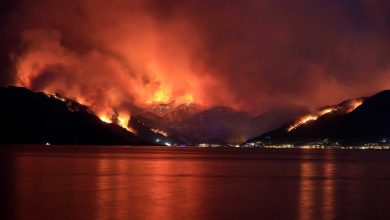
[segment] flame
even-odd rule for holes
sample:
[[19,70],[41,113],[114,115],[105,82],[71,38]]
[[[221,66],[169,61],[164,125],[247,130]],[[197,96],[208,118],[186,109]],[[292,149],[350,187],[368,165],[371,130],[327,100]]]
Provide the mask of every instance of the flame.
[[309,114],[302,117],[289,127],[288,130],[289,132],[304,124],[308,123],[307,122],[316,120],[320,117],[324,115],[332,112],[337,110],[338,111],[342,111],[342,113],[347,114],[353,111],[358,107],[363,104],[363,99],[355,99],[357,100],[352,100],[347,102],[347,103],[340,106],[334,106],[320,110],[312,114]]
[[168,133],[159,129],[150,129],[155,133],[160,134],[166,137],[168,137]]
[[183,101],[185,104],[189,104],[194,103],[195,99],[193,95],[189,94],[188,94],[183,97]]
[[134,134],[137,134],[136,130],[129,125],[130,119],[130,114],[128,114],[128,116],[123,115],[119,116],[118,117],[118,125],[124,128],[130,132]]
[[[132,133],[137,134],[136,130],[133,128],[129,126],[129,123],[131,118],[129,113],[125,111],[123,111],[118,114],[115,113],[115,111],[109,110],[105,110],[95,114],[101,121],[105,123],[111,124],[113,123],[118,125]],[[47,96],[56,99],[65,103],[67,103],[69,100],[55,93],[51,94],[45,93]],[[90,106],[86,100],[81,97],[77,97],[76,100],[79,104],[87,106]],[[92,112],[97,112],[96,110],[91,107]],[[70,109],[68,110],[72,111],[74,110]]]
[[317,120],[320,117],[324,115],[332,112],[338,109],[336,108],[338,107],[330,107],[316,112],[312,114],[306,115],[297,120],[297,121],[288,128],[288,132],[289,132],[304,124],[305,124],[308,122]]
[[171,99],[171,90],[167,87],[160,87],[154,94],[152,98],[147,101],[147,103],[168,103]]
[[106,112],[107,113],[103,113],[97,114],[100,120],[105,123],[112,124],[116,124],[127,130],[132,133],[137,134],[136,130],[129,125],[130,118],[131,120],[130,114],[123,113],[119,114],[118,115],[114,113],[110,114]]
[[54,93],[54,94],[47,95],[50,97],[58,100],[63,102],[67,102],[66,98],[64,98],[60,96],[59,95]]
[[146,103],[149,104],[166,104],[174,101],[175,103],[180,104],[191,104],[195,102],[195,99],[193,94],[187,93],[174,97],[173,98],[172,91],[169,86],[161,86]]
[[49,29],[33,29],[23,32],[22,41],[26,46],[22,53],[15,58],[15,65],[16,75],[13,84],[49,94],[60,94],[92,109],[99,117],[105,114],[104,121],[110,123],[112,109],[126,111],[135,106],[142,108],[157,104],[164,104],[174,102],[178,105],[195,103],[202,106],[208,106],[212,103],[207,100],[209,96],[204,88],[209,88],[219,85],[211,73],[204,73],[203,67],[194,68],[191,48],[188,40],[180,41],[171,38],[172,44],[167,43],[164,39],[166,35],[156,36],[146,30],[144,37],[130,40],[125,30],[118,41],[116,33],[108,44],[108,48],[100,50],[91,50],[80,53],[69,48],[62,44],[62,36],[60,31]]
[[101,115],[103,116],[99,116],[100,120],[106,123],[112,123],[112,120],[105,115]]
[[[123,111],[118,114],[117,114],[113,111],[101,111],[101,112],[96,114],[96,115],[101,121],[105,123],[111,124],[113,123],[118,125],[132,133],[137,134],[136,130],[133,128],[129,126],[129,123],[131,118],[130,114],[124,111]],[[52,94],[44,93],[47,97],[53,98],[63,102],[67,103],[69,100],[55,93]],[[78,103],[84,105],[82,98],[80,102],[79,100]],[[72,111],[74,110],[70,109],[68,110]],[[162,131],[161,131],[157,133],[164,132]]]
[[346,111],[346,113],[349,113],[353,111],[361,105],[363,104],[363,100],[361,99],[357,99],[359,100],[354,100],[350,102],[348,107]]

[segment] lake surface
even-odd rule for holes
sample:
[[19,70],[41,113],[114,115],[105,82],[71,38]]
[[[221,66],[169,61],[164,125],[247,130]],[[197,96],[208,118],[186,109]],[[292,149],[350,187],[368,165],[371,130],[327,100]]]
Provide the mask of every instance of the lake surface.
[[258,149],[138,147],[68,147],[16,146],[11,148],[4,146],[0,152],[1,210],[2,219],[141,219],[280,219],[390,219],[390,151],[314,150],[300,150],[288,149],[284,150]]

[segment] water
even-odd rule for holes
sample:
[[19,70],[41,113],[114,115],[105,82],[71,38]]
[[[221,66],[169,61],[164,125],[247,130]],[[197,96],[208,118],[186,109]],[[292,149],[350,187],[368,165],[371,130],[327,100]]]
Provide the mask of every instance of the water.
[[82,148],[68,147],[23,147],[3,148],[0,159],[1,203],[2,219],[157,219],[336,219],[390,219],[390,151],[304,150],[218,149],[192,148],[140,147],[86,147]]

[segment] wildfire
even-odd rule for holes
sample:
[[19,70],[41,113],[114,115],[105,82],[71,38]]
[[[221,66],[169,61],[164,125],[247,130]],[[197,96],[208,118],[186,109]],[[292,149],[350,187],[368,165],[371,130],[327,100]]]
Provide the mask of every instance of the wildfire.
[[[103,122],[109,124],[116,124],[135,134],[136,134],[136,130],[129,126],[130,118],[131,120],[130,113],[123,111],[119,113],[118,114],[113,111],[102,111],[94,115],[96,115]],[[50,93],[43,93],[48,97],[53,98],[68,104],[69,100],[56,93],[48,94]],[[79,104],[85,105],[83,101],[78,101]],[[73,109],[68,106],[68,107],[70,111],[74,111]],[[92,109],[91,113],[96,112],[94,111],[97,111]],[[159,131],[161,132],[156,132],[162,134],[163,131]]]
[[54,94],[47,95],[50,97],[58,100],[63,102],[67,102],[67,100],[66,99],[62,97],[57,94],[54,93]]
[[160,87],[146,103],[149,104],[164,104],[169,103],[174,101],[175,103],[182,104],[189,104],[194,103],[194,96],[191,94],[185,94],[177,96],[173,98],[172,94],[172,90],[168,87],[166,86],[164,87]]
[[355,99],[357,100],[352,100],[338,106],[334,106],[320,110],[314,113],[306,115],[302,117],[289,127],[288,130],[289,132],[304,124],[305,124],[310,121],[314,121],[318,119],[320,117],[326,114],[336,111],[340,111],[345,114],[349,113],[353,111],[358,107],[363,104],[363,99]]
[[100,120],[106,123],[112,123],[111,119],[109,118],[105,115],[101,116],[99,116]]
[[156,91],[152,99],[147,102],[150,103],[165,103],[169,102],[171,94],[170,90],[167,88],[165,88],[161,87],[160,89]]
[[[15,67],[16,75],[13,84],[49,94],[60,94],[69,99],[89,108],[106,123],[113,123],[110,110],[128,110],[134,106],[143,108],[149,105],[164,104],[174,102],[179,105],[193,103],[211,105],[205,98],[207,96],[204,87],[209,88],[209,85],[215,85],[214,78],[205,73],[205,77],[200,77],[200,72],[194,70],[191,48],[186,48],[191,44],[186,40],[184,45],[178,44],[179,41],[173,39],[172,44],[168,43],[171,39],[163,39],[166,35],[162,32],[161,39],[146,31],[144,36],[136,40],[127,36],[129,28],[125,28],[121,37],[114,35],[109,48],[87,51],[80,53],[74,51],[62,44],[62,33],[56,30],[34,29],[23,32],[22,40],[25,49],[15,59]],[[113,122],[127,128],[128,121],[125,117],[121,122]],[[63,101],[60,96],[53,95],[52,97]],[[129,51],[127,45],[133,48]],[[172,36],[169,31],[167,36]],[[160,45],[160,41],[165,43]],[[121,119],[123,114],[119,114]],[[154,24],[150,28],[154,28]]]
[[361,105],[363,104],[363,100],[361,99],[357,100],[355,100],[351,101],[346,111],[346,113],[349,113],[353,111]]
[[150,129],[155,133],[160,134],[166,137],[168,137],[168,133],[159,129]]
[[324,115],[332,112],[338,109],[335,107],[330,107],[316,112],[312,114],[306,115],[302,117],[298,120],[292,125],[288,128],[288,130],[289,132],[304,124],[305,124],[308,122],[317,120],[320,117]]
[[[98,114],[99,119],[104,122],[110,124],[116,124],[135,134],[136,134],[136,130],[129,126],[130,116],[130,114],[125,114],[123,113],[118,115],[114,113],[109,116],[111,114],[103,113],[102,114]],[[129,116],[126,116],[127,115]]]

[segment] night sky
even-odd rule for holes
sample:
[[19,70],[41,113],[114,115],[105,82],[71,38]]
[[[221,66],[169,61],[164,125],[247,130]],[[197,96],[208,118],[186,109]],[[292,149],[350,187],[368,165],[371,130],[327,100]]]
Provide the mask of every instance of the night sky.
[[303,106],[311,108],[336,103],[345,99],[368,95],[390,87],[390,1],[386,0],[228,0],[136,0],[2,0],[0,10],[0,44],[1,85],[16,84],[38,91],[61,94],[93,107],[99,111],[127,109],[129,105],[143,106],[155,103],[167,103],[174,100],[178,103],[195,103],[207,107],[222,105],[257,114],[277,108],[289,106]]

